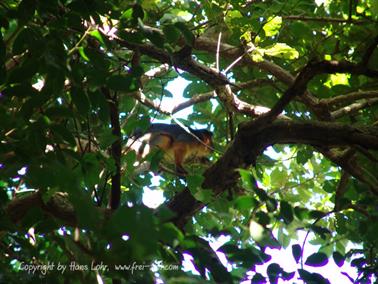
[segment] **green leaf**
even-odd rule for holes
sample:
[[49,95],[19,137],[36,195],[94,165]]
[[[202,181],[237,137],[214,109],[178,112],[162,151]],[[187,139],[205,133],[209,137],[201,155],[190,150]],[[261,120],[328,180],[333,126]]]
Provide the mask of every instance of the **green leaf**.
[[71,96],[72,100],[80,114],[86,115],[89,111],[90,107],[90,103],[88,98],[85,92],[81,89],[77,88],[73,88],[71,92]]
[[15,96],[21,98],[36,96],[40,93],[27,82],[21,82],[23,83],[15,84],[13,85],[4,90],[3,94],[9,97]]
[[25,24],[30,20],[31,20],[34,15],[37,3],[37,1],[29,0],[24,0],[18,5],[17,14],[18,18],[20,22],[20,25],[24,25]]
[[106,149],[111,146],[114,142],[118,140],[118,137],[112,133],[112,131],[109,127],[108,129],[105,129],[99,134],[99,138],[98,136],[100,146],[102,149]]
[[377,20],[378,16],[378,1],[373,1],[375,0],[371,1],[370,2],[370,7],[372,11],[372,13]]
[[251,58],[254,62],[260,62],[264,61],[264,49],[260,48],[256,48],[252,50],[253,51],[249,53],[249,54]]
[[189,175],[188,174],[187,179],[188,186],[191,191],[192,192],[196,192],[200,187],[201,189],[201,185],[204,179],[205,178],[201,175]]
[[270,17],[267,22],[263,27],[263,29],[265,33],[266,36],[269,37],[276,35],[280,30],[282,23],[282,18],[278,16],[274,16],[276,17]]
[[133,97],[129,96],[123,96],[120,98],[119,109],[123,112],[128,113],[134,108],[136,104],[136,100]]
[[181,241],[185,238],[184,237],[182,233],[174,224],[170,223],[165,223],[167,224],[164,224],[160,227],[159,236],[161,240],[168,244],[176,245]]
[[176,43],[179,39],[181,34],[179,29],[174,25],[166,25],[164,26],[163,27],[163,32],[165,36],[165,37],[169,43]]
[[318,210],[313,210],[309,212],[309,217],[314,219],[318,219],[322,218],[327,214],[323,212]]
[[85,50],[84,47],[78,47],[78,50],[80,55],[85,61],[89,62],[90,60],[86,53],[85,54]]
[[121,75],[114,75],[110,77],[109,78],[107,82],[108,86],[113,90],[117,91],[132,92],[137,90],[138,88],[138,82],[136,78],[135,77],[126,75],[127,76]]
[[299,52],[295,49],[284,43],[275,43],[275,44],[268,48],[265,48],[264,50],[264,54],[268,56],[281,58],[290,60],[297,59],[299,56]]
[[41,42],[40,44],[39,38],[40,40],[41,36],[35,29],[29,28],[24,28],[18,35],[14,42],[13,46],[13,50],[12,50],[14,54],[20,54],[27,50],[27,49],[32,48],[33,50],[40,47]]
[[97,39],[102,45],[102,46],[106,46],[106,45],[101,33],[97,30],[93,30],[95,31],[91,31],[89,34],[93,37]]
[[256,274],[252,277],[251,282],[251,284],[257,284],[266,283],[266,281],[265,277],[264,277],[259,273],[254,273]]
[[252,238],[255,241],[260,245],[265,247],[266,246],[270,247],[271,248],[279,248],[281,247],[277,240],[276,240],[272,234],[269,229],[266,228],[260,224],[252,220],[250,222],[249,231]]
[[144,12],[142,6],[138,4],[134,4],[132,12],[132,17],[135,19],[139,19],[143,20],[144,18]]
[[312,231],[321,236],[322,239],[326,240],[327,238],[327,237],[331,236],[331,231],[326,228],[314,225],[311,225],[310,227]]
[[268,214],[262,211],[260,211],[256,213],[256,218],[258,221],[258,223],[264,226],[266,226],[270,224],[271,220],[271,219]]
[[297,153],[296,160],[298,164],[304,165],[307,161],[313,157],[313,152],[309,150],[305,149],[306,150],[299,150]]
[[334,193],[336,189],[336,185],[337,183],[335,179],[331,179],[333,180],[326,180],[324,183],[323,187],[324,191],[326,191],[328,193]]
[[60,106],[54,106],[47,109],[46,109],[45,113],[48,117],[55,118],[71,118],[73,117],[73,113],[72,110],[66,107]]
[[317,273],[311,273],[307,271],[302,269],[298,269],[299,274],[302,280],[309,284],[330,284],[329,280]]
[[337,251],[333,252],[333,259],[335,263],[338,267],[342,267],[345,261],[345,256],[344,256]]
[[349,83],[350,75],[348,74],[341,73],[338,73],[334,74],[330,74],[329,77],[328,81],[323,84],[329,88],[331,88],[338,85],[343,85],[350,86],[350,81]]
[[73,205],[75,209],[75,213],[77,217],[79,225],[83,228],[95,229],[99,227],[102,222],[103,217],[97,207],[95,207],[91,197],[87,192],[81,191],[74,194],[72,189],[69,196],[70,201]]
[[203,189],[198,191],[194,194],[194,196],[195,198],[203,203],[207,203],[211,201],[213,198],[213,192],[211,190],[207,189]]
[[281,201],[280,206],[280,214],[283,219],[284,220],[286,224],[290,224],[293,220],[293,210],[290,204],[285,201]]
[[232,10],[227,13],[225,18],[225,22],[228,26],[232,28],[232,27],[236,25],[238,23],[234,20],[242,19],[243,17],[243,15],[239,12],[241,11],[236,10]]
[[244,195],[246,196],[240,196],[236,198],[234,202],[237,209],[241,211],[249,211],[256,207],[257,203],[257,202],[253,197]]
[[201,186],[203,182],[204,178],[202,175],[188,175],[187,177],[187,181],[188,187],[194,197],[198,200],[204,203],[207,203],[212,200],[213,196],[213,194],[211,190],[202,189]]
[[190,30],[185,23],[181,22],[178,22],[174,24],[175,27],[180,30],[184,38],[187,45],[192,46],[193,46],[195,38],[195,37],[191,31]]
[[297,206],[294,209],[294,213],[296,217],[300,220],[303,220],[311,218],[309,216],[309,211],[308,209]]
[[98,90],[97,90],[93,92],[89,92],[89,99],[95,110],[97,110],[99,117],[101,121],[107,123],[109,119],[109,105],[103,93],[102,93]]
[[287,172],[283,170],[276,167],[270,175],[271,181],[272,186],[277,188],[281,187],[286,184],[287,180]]
[[251,171],[243,169],[238,169],[239,173],[240,174],[243,185],[244,188],[248,189],[252,189],[256,186],[254,186],[255,180]]
[[3,39],[2,33],[0,33],[0,65],[1,65],[5,62],[6,54],[6,46]]
[[282,272],[281,278],[284,280],[288,281],[292,279],[295,275],[295,271],[291,272],[287,272],[283,271]]
[[271,284],[276,284],[278,280],[279,276],[283,270],[277,263],[271,263],[267,268],[267,273],[269,280]]
[[301,259],[302,251],[301,246],[299,244],[295,244],[293,245],[292,246],[292,254],[297,264],[298,262],[299,264],[300,257]]
[[99,182],[100,178],[101,167],[100,166],[100,162],[97,157],[94,153],[85,153],[82,159],[81,164],[83,174],[86,185],[89,188],[93,188]]
[[[269,212],[274,212],[277,208],[277,202],[274,198],[268,197],[267,196],[266,205]],[[262,189],[261,191],[263,191]]]
[[313,254],[308,257],[305,263],[306,265],[316,267],[320,267],[326,265],[328,262],[328,258],[326,254],[324,253],[319,252]]
[[76,141],[74,136],[73,135],[67,128],[62,125],[58,124],[53,124],[55,125],[51,125],[50,128],[53,134],[54,135],[58,136],[61,139],[67,142],[72,146],[74,146],[76,145]]

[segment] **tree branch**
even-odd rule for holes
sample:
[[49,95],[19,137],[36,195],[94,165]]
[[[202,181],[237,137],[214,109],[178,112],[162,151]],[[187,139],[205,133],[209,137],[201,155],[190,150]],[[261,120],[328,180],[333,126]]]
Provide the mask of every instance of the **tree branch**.
[[[221,158],[204,173],[205,178],[202,187],[211,189],[216,196],[235,185],[239,177],[237,170],[239,168],[246,168],[256,162],[257,156],[261,154],[267,147],[276,144],[304,144],[323,147],[328,147],[354,145],[358,145],[370,149],[378,149],[378,126],[356,128],[351,126],[336,123],[314,122],[298,122],[286,120],[279,120],[275,121],[270,124],[259,124],[256,120],[241,125],[237,134],[234,140]],[[206,205],[198,201],[186,190],[176,195],[174,199],[169,203],[168,207],[177,214],[175,222],[181,226],[186,223],[186,220]],[[332,160],[337,163],[342,167],[346,165],[342,160]],[[355,172],[347,170],[354,176]],[[377,189],[378,185],[373,185]]]
[[352,92],[347,94],[334,97],[326,99],[322,99],[320,102],[321,104],[325,104],[329,106],[353,102],[357,100],[363,99],[378,98],[378,92],[377,90],[373,90],[371,91],[362,91]]
[[352,114],[359,111],[360,110],[365,108],[365,107],[374,105],[378,103],[378,98],[374,99],[364,100],[363,101],[354,103],[350,105],[343,107],[331,113],[332,118],[335,119],[342,117],[342,116]]
[[110,114],[110,122],[112,130],[112,134],[117,137],[117,140],[112,144],[111,149],[111,153],[116,165],[116,169],[112,176],[112,185],[110,198],[109,203],[110,208],[114,210],[118,208],[120,204],[121,194],[121,162],[122,144],[121,129],[119,119],[118,103],[117,96],[112,97],[108,89],[102,87],[102,91],[107,99],[109,104]]
[[[5,208],[5,214],[12,222],[16,224],[20,222],[33,208],[39,208],[49,216],[59,219],[64,225],[71,226],[75,227],[79,225],[78,222],[73,205],[69,202],[67,193],[59,192],[52,195],[46,203],[43,199],[41,191],[37,191],[28,195],[16,198],[9,202]],[[104,215],[106,217],[110,216],[111,211],[108,209],[96,207],[100,214]]]

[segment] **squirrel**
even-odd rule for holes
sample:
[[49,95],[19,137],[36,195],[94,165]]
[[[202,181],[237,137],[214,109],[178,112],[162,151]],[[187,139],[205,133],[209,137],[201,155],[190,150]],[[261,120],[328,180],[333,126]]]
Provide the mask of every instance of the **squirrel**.
[[176,124],[154,123],[144,132],[137,130],[129,140],[126,146],[127,151],[132,150],[136,152],[138,160],[145,158],[152,150],[157,149],[163,151],[163,160],[175,164],[177,175],[186,175],[187,173],[183,165],[197,161],[201,162],[205,161],[213,149],[212,133],[206,129],[202,129],[196,130],[188,127],[189,131]]

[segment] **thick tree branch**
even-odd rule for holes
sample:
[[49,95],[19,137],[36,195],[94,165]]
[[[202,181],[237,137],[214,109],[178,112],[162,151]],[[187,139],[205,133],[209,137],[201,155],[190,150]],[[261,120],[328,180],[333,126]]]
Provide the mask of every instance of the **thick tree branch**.
[[329,61],[320,61],[322,62],[310,63],[300,72],[295,81],[292,85],[284,94],[278,101],[272,109],[267,115],[268,120],[272,120],[283,111],[286,106],[297,96],[302,96],[306,90],[308,82],[314,77],[319,74],[328,73],[349,73],[358,74],[375,77],[376,75],[378,78],[378,71],[369,69],[366,65],[354,64],[349,62]]
[[[261,106],[257,106],[249,104],[239,99],[232,91],[229,85],[224,85],[216,88],[216,92],[218,97],[227,108],[229,112],[233,112],[245,114],[252,117],[257,117],[270,112],[271,111],[269,108]],[[282,114],[280,118],[285,118]]]
[[[160,61],[160,62],[171,64],[198,77],[206,82],[214,88],[230,84],[226,77],[219,72],[201,64],[192,59],[189,51],[185,47],[179,52],[172,55],[149,44],[137,44],[118,38],[118,42],[122,45],[133,50],[138,50],[142,53]],[[307,82],[314,76],[321,73],[328,73],[345,72],[364,75],[374,77],[378,77],[378,71],[370,69],[364,64],[355,64],[348,62],[325,61],[314,64],[310,64],[305,67],[295,80],[297,83],[295,88],[298,90],[302,88],[298,82],[303,82],[304,94],[301,98],[318,116],[329,119],[330,115],[324,112],[324,108],[319,107],[318,100],[309,94],[305,89]],[[287,84],[292,85],[294,79],[291,74],[275,64],[265,61],[257,63],[252,61],[249,57],[245,57],[245,61],[262,69],[269,72]],[[276,117],[282,110],[297,94],[293,94],[289,87],[286,97],[285,94],[273,110],[269,114],[270,118]],[[199,37],[194,44],[194,48],[210,51],[217,51],[218,42]],[[226,44],[220,44],[219,49],[221,54],[230,57],[236,58],[245,54],[243,50]],[[157,28],[152,30],[162,33]],[[307,80],[306,76],[311,76]],[[370,49],[367,52],[368,55]]]
[[[195,61],[191,57],[190,53],[184,56],[185,46],[183,50],[176,54],[171,55],[149,44],[138,44],[132,43],[118,38],[119,43],[124,46],[131,49],[136,49],[145,54],[164,63],[174,64],[175,68],[179,68],[192,74],[203,80],[215,89],[225,86],[232,85],[225,76],[221,73]],[[256,116],[256,107],[240,100],[230,92],[223,92],[224,96],[220,99],[228,106],[229,110],[238,111],[249,115]],[[149,103],[150,107],[154,104]]]
[[[41,192],[37,191],[28,195],[16,198],[11,201],[5,208],[5,215],[14,223],[18,223],[34,208],[40,208],[47,216],[51,216],[60,220],[64,225],[71,226],[75,227],[79,225],[78,222],[73,205],[69,201],[67,193],[58,192],[52,195],[46,203],[43,199]],[[95,209],[98,210],[100,214],[105,215],[105,217],[109,217],[111,212],[110,210],[99,207]]]
[[[205,172],[205,179],[203,184],[203,188],[213,189],[215,196],[234,186],[239,178],[237,168],[245,168],[255,163],[258,156],[269,146],[276,144],[305,144],[323,148],[339,146],[357,145],[369,149],[378,149],[378,126],[356,128],[349,126],[336,123],[314,122],[298,122],[286,120],[278,120],[270,124],[261,124],[256,120],[241,126],[234,140],[225,153],[218,161]],[[169,203],[168,207],[177,214],[175,223],[181,226],[197,211],[206,205],[196,200],[187,189],[186,191],[180,193]],[[347,172],[353,175],[357,173],[351,168],[348,159],[338,160],[336,158],[331,160],[342,167],[348,167]],[[378,188],[378,184],[372,185],[368,183],[374,189]]]
[[355,156],[356,149],[352,148],[348,148],[342,153],[327,149],[323,149],[321,148],[317,148],[321,153],[348,173],[369,186],[371,192],[378,196],[378,188],[377,181],[374,177],[373,181],[367,174],[365,170],[361,168]]
[[213,166],[206,171],[205,175],[204,188],[211,188],[216,192],[222,191],[229,186],[233,185],[238,175],[235,169],[248,166],[255,163],[257,156],[261,154],[266,147],[276,144],[304,144],[325,147],[356,145],[369,149],[378,149],[378,127],[363,127],[357,128],[336,123],[306,122],[297,122],[285,120],[286,121],[276,121],[269,125],[259,124],[254,121],[245,124],[241,126],[235,139],[226,152]]
[[[287,71],[281,67],[267,60],[260,62],[254,62],[249,56],[245,56],[238,64],[246,66],[257,67],[262,70],[267,72],[272,75],[285,84],[291,86],[294,82],[297,79]],[[319,99],[318,99],[307,90],[306,90],[304,94],[297,98],[305,104],[316,116],[322,120],[330,120],[331,116],[329,112],[324,108],[324,104],[319,103]],[[222,57],[232,60],[239,57],[244,55],[245,53],[242,48],[241,48],[226,44],[220,44],[220,52]],[[204,37],[200,37],[195,41],[194,48],[200,50],[211,52],[216,51],[217,42],[213,40]],[[374,45],[374,41],[366,51],[366,57],[370,54]],[[365,67],[363,61],[357,69],[363,69],[367,68],[365,64]],[[341,67],[339,66],[340,70],[336,72],[342,72]],[[362,70],[354,70],[360,72]],[[377,73],[377,70],[372,73]]]

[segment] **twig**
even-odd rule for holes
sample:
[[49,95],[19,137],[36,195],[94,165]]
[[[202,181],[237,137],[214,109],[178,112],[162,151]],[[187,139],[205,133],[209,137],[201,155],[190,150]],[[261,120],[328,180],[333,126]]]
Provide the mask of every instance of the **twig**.
[[361,102],[357,102],[332,112],[331,115],[333,119],[336,119],[341,117],[345,115],[354,113],[360,110],[365,108],[366,106],[370,106],[374,105],[378,103],[378,98],[374,99],[365,100]]
[[345,19],[340,18],[322,17],[313,17],[297,15],[291,15],[287,16],[280,16],[284,19],[288,20],[305,21],[323,22],[340,23],[352,23],[358,25],[365,24],[369,21],[365,20],[361,20]]
[[89,26],[86,31],[85,31],[83,35],[75,45],[74,47],[69,50],[67,54],[68,56],[72,55],[72,53],[76,51],[81,44],[87,36],[90,31],[91,31],[92,27],[90,26]]
[[216,68],[219,73],[220,71],[219,61],[219,57],[220,45],[222,36],[222,32],[219,32],[218,39],[217,47],[216,56]]

